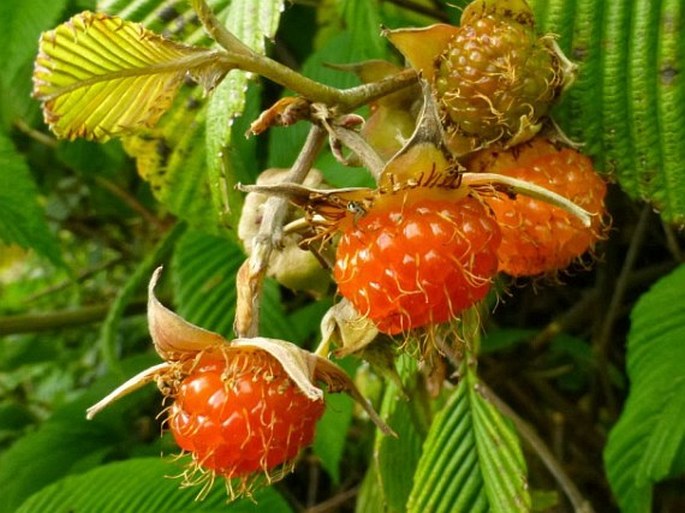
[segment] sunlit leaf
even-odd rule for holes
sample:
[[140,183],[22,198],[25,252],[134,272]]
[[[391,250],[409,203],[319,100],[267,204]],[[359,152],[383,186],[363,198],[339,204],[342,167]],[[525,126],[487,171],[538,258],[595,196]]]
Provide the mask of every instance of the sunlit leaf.
[[34,96],[42,101],[45,120],[58,136],[72,139],[78,137],[102,140],[139,128],[153,126],[171,104],[186,74],[190,72],[208,89],[212,88],[226,71],[215,52],[197,47],[192,47],[173,42],[145,29],[142,25],[126,21],[120,18],[85,11],[73,17],[67,22],[41,36],[39,54],[35,61],[34,80]]
[[682,371],[682,363],[685,359],[685,305],[682,300],[682,293],[685,288],[685,265],[661,280],[638,301],[631,314],[632,325],[629,333],[627,363],[631,388],[625,407],[618,422],[611,431],[604,456],[610,484],[624,513],[647,513],[651,510],[653,484],[667,477],[677,475],[685,471],[685,423],[685,378]]
[[207,176],[204,142],[206,109],[199,90],[184,86],[179,93],[172,107],[161,119],[155,127],[138,131],[134,134],[123,138],[124,147],[127,153],[135,158],[137,170],[141,177],[149,183],[154,195],[169,211],[195,228],[201,228],[208,233],[217,233],[220,219],[216,210],[208,207],[211,197]]

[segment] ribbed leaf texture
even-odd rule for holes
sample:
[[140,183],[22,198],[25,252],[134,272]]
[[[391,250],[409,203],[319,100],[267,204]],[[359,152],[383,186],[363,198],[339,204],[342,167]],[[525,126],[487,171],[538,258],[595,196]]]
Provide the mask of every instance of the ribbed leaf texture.
[[[175,296],[177,303],[177,312],[188,321],[215,332],[231,339],[237,297],[236,286],[236,275],[246,256],[238,245],[229,239],[213,236],[197,231],[188,231],[178,242],[172,261]],[[280,293],[276,284],[268,279],[264,287],[262,302],[260,332],[262,336],[277,338],[297,342],[297,335],[295,329],[283,310]]]
[[171,104],[186,73],[190,71],[197,73],[200,81],[210,89],[224,74],[212,51],[196,47],[191,47],[170,41],[146,29],[142,25],[126,21],[120,18],[86,11],[75,16],[55,29],[42,35],[34,72],[34,96],[42,101],[45,119],[57,136],[72,139],[76,137],[104,141],[115,135],[154,125]]
[[681,300],[685,286],[685,265],[681,267],[661,280],[638,301],[631,315],[632,325],[629,333],[627,361],[631,388],[625,407],[618,422],[611,431],[604,456],[608,477],[623,513],[647,513],[652,511],[652,487],[655,482],[682,473],[685,469],[685,378],[681,365],[685,358],[685,303]]
[[685,26],[685,4],[680,0],[529,0],[535,8],[539,30],[558,34],[560,46],[572,60],[579,64],[579,73],[575,85],[565,93],[561,106],[555,112],[556,119],[569,136],[584,143],[583,151],[593,157],[597,166],[615,179],[631,197],[644,199],[652,203],[666,221],[679,224],[685,223],[685,146],[681,143],[685,138],[685,41],[682,36]]
[[[380,488],[380,496],[389,513],[406,511],[406,505],[412,485],[415,470],[421,455],[421,447],[425,434],[413,409],[421,406],[421,400],[408,401],[395,384],[390,384],[385,393],[380,413],[382,417],[397,433],[397,438],[386,436],[379,432],[376,436],[374,456],[376,486]],[[400,373],[404,387],[409,390],[416,389],[416,363],[405,356],[399,361]]]
[[238,270],[245,257],[241,249],[228,239],[205,235],[196,231],[189,231],[179,242],[173,257],[172,264],[177,311],[183,318],[206,329],[217,332],[230,339],[232,334],[232,328],[237,294],[235,278]]
[[122,447],[130,447],[131,425],[140,415],[141,405],[148,404],[151,398],[159,404],[161,400],[153,387],[148,387],[114,404],[91,421],[85,419],[85,410],[120,383],[122,375],[132,375],[159,361],[157,355],[148,354],[121,361],[121,373],[109,373],[90,384],[89,389],[81,396],[56,410],[51,418],[23,436],[1,454],[0,461],[0,487],[2,494],[0,513],[15,513],[18,507],[33,494],[70,474],[86,471],[96,466],[113,454],[122,454]]
[[[225,214],[232,225],[237,226],[239,209],[241,205],[241,196],[234,188],[237,181],[235,173],[231,173],[231,156],[228,150],[231,145],[233,120],[244,111],[248,86],[248,76],[244,71],[236,70],[228,74],[215,90],[209,100],[207,115],[206,150],[206,161],[211,192],[215,209]],[[225,26],[244,43],[259,53],[265,53],[265,38],[272,38],[275,34],[284,4],[283,0],[233,0],[228,7],[219,13],[218,18],[224,21]]]
[[5,245],[15,244],[24,248],[32,248],[39,254],[48,258],[55,264],[61,264],[60,249],[56,239],[49,229],[44,213],[37,202],[38,192],[27,164],[16,150],[11,140],[4,135],[0,133],[0,246]]
[[527,473],[517,434],[495,407],[481,394],[476,376],[472,370],[468,371],[441,412],[436,416],[423,446],[423,452],[417,468],[407,510],[411,513],[447,512],[452,513],[513,513],[530,511],[531,501],[527,488]]
[[[125,138],[126,151],[136,158],[139,172],[151,185],[156,197],[176,215],[207,232],[219,234],[218,226],[236,226],[242,204],[242,195],[233,189],[236,182],[254,180],[252,166],[256,160],[254,142],[246,143],[242,135],[247,127],[241,127],[257,115],[251,111],[244,123],[233,121],[246,110],[250,110],[248,79],[246,74],[237,70],[228,74],[207,98],[200,90],[184,86],[170,110],[154,127]],[[140,22],[151,30],[164,33],[190,44],[207,45],[211,43],[199,23],[189,2],[160,2],[156,0],[107,0],[99,2],[98,8],[108,13]],[[283,8],[283,0],[237,1],[216,0],[208,2],[218,18],[244,42],[260,53],[264,52],[264,39],[273,37]],[[253,102],[256,106],[260,99],[255,97]],[[234,133],[241,134],[235,142]],[[215,208],[207,208],[208,203],[213,204]]]
[[219,482],[204,501],[195,501],[198,490],[189,489],[179,490],[179,481],[168,478],[170,474],[179,473],[178,461],[175,467],[170,461],[164,461],[157,458],[139,458],[121,462],[111,463],[80,475],[69,476],[42,490],[30,498],[18,509],[17,513],[49,512],[54,513],[132,513],[149,512],[182,513],[200,512],[207,513],[246,513],[251,512],[288,513],[292,511],[285,501],[272,489],[263,489],[255,494],[254,501],[245,499],[226,505],[226,494]]
[[30,82],[25,81],[26,73],[30,74],[30,65],[36,54],[38,44],[37,41],[41,31],[56,24],[67,2],[63,0],[59,0],[48,2],[41,0],[28,0],[20,2],[0,1],[0,60],[3,64],[3,71],[0,75],[0,123],[7,123],[13,121],[15,117],[24,116],[28,113],[28,103],[34,104],[30,99]]

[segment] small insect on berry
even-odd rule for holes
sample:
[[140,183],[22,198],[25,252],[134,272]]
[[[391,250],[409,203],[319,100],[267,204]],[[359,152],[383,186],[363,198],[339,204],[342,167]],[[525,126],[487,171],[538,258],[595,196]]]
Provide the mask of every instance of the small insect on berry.
[[386,195],[365,214],[344,230],[338,246],[334,274],[341,295],[348,299],[360,313],[373,321],[380,331],[389,334],[404,333],[415,328],[448,321],[486,295],[490,287],[492,277],[497,271],[497,250],[500,240],[499,228],[479,201],[469,196],[454,200],[445,195],[431,198],[431,189],[419,188]]
[[178,445],[191,454],[196,467],[227,478],[247,478],[256,473],[269,474],[283,464],[286,470],[300,450],[312,443],[317,422],[324,412],[324,401],[309,399],[289,377],[279,362],[265,351],[235,350],[225,354],[210,353],[203,356],[192,371],[180,384],[168,413],[168,425]]
[[502,241],[498,253],[500,270],[512,276],[519,277],[550,273],[563,269],[593,247],[606,233],[604,198],[606,193],[606,183],[594,170],[591,160],[577,151],[569,148],[560,149],[542,137],[537,138],[508,150],[490,148],[477,153],[466,162],[468,171],[496,173],[520,179],[558,193],[593,215],[590,226],[586,227],[575,217],[564,210],[538,199],[534,199],[520,194],[513,198],[501,192],[483,198],[494,213],[502,233]]

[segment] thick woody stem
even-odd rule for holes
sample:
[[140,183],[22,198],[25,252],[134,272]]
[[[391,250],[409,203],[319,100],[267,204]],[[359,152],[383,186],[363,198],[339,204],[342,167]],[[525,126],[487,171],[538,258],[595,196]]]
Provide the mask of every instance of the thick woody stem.
[[[234,329],[238,337],[250,338],[258,335],[259,321],[259,307],[263,282],[271,255],[274,249],[280,245],[283,235],[283,229],[288,207],[288,198],[273,196],[266,201],[261,225],[252,245],[253,249],[250,257],[243,265],[238,274],[237,280],[238,296]],[[301,152],[291,168],[284,178],[285,183],[300,183],[304,180],[311,168],[326,139],[326,131],[318,126],[312,126]]]

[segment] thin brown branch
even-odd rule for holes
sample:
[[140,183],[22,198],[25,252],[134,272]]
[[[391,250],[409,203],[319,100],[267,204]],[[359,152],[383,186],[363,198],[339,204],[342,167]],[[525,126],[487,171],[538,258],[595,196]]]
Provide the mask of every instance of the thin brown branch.
[[[274,196],[269,198],[264,205],[264,212],[260,229],[254,239],[252,253],[239,272],[237,281],[238,297],[234,330],[239,337],[253,337],[258,335],[259,321],[259,306],[261,299],[262,285],[273,249],[280,245],[283,235],[283,228],[287,214],[288,202],[286,198]],[[326,139],[326,130],[314,124],[311,129],[300,153],[290,170],[283,178],[284,183],[301,183],[308,174]]]
[[683,262],[684,258],[682,248],[681,250],[680,245],[672,226],[662,220],[662,224],[664,232],[666,239],[666,245],[674,259],[678,262]]
[[27,124],[24,120],[18,119],[14,123],[18,130],[30,137],[32,139],[42,144],[47,147],[52,148],[56,148],[58,143],[56,138],[42,132],[33,128]]
[[343,491],[324,501],[314,506],[304,509],[305,513],[326,513],[336,511],[344,504],[353,499],[359,494],[359,487],[355,487]]
[[108,179],[101,177],[95,177],[96,182],[123,202],[130,208],[141,216],[147,223],[152,225],[161,230],[165,230],[165,227],[162,221],[160,220],[143,205],[133,196],[127,191]]
[[31,304],[35,301],[41,298],[77,284],[89,278],[122,262],[124,258],[120,257],[117,257],[104,262],[96,266],[86,269],[78,274],[75,278],[68,279],[32,294],[25,299],[25,304]]
[[228,69],[241,69],[264,77],[293,91],[311,101],[339,107],[341,112],[349,112],[367,103],[416,83],[417,76],[415,71],[408,69],[379,81],[343,90],[317,82],[270,58],[255,52],[234,36],[216,17],[204,0],[193,0],[192,4],[206,30],[224,49],[219,60]]
[[608,353],[613,337],[613,331],[615,323],[621,311],[623,302],[637,257],[646,235],[652,213],[652,207],[645,204],[633,234],[624,261],[621,271],[616,281],[609,305],[606,311],[598,334],[593,342],[593,348],[597,363],[597,370],[596,375],[606,400],[609,411],[615,416],[618,409],[617,403],[610,380],[608,365],[609,361]]
[[366,141],[359,133],[353,130],[343,127],[332,125],[330,127],[330,133],[332,137],[337,139],[348,147],[359,159],[363,166],[367,168],[374,178],[378,180],[385,165],[385,163],[378,154]]

